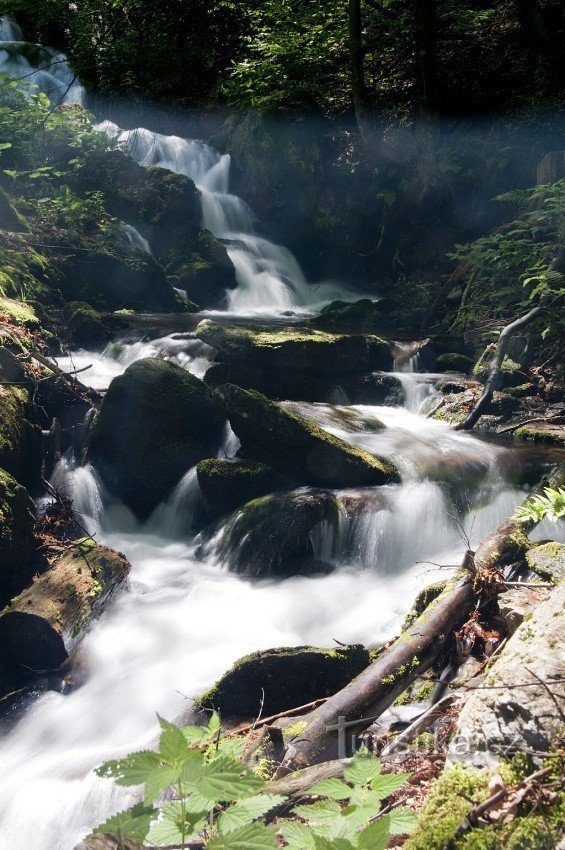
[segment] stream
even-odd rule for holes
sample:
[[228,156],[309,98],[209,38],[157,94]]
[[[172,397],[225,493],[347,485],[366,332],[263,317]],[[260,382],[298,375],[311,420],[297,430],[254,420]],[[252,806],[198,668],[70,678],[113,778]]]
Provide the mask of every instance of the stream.
[[[418,591],[459,565],[465,550],[491,532],[523,500],[528,481],[549,461],[549,453],[495,442],[452,431],[447,424],[424,417],[433,397],[434,376],[411,371],[396,373],[404,388],[405,406],[330,405],[288,401],[284,404],[350,443],[393,459],[402,473],[403,484],[335,492],[345,508],[335,527],[320,526],[311,536],[316,557],[335,565],[330,575],[251,581],[230,572],[214,541],[201,552],[199,536],[191,533],[192,517],[199,495],[195,471],[190,469],[145,524],[139,524],[129,510],[105,491],[92,466],[77,467],[72,457],[64,457],[53,473],[52,484],[70,497],[95,540],[124,553],[133,566],[130,577],[99,617],[71,650],[74,675],[63,693],[48,691],[34,700],[0,742],[0,847],[12,850],[70,850],[95,826],[136,798],[132,793],[94,775],[93,769],[105,760],[153,745],[158,733],[156,714],[179,721],[189,713],[193,699],[224,673],[235,660],[256,649],[307,644],[330,647],[334,640],[374,646],[396,634]],[[238,288],[228,292],[228,311],[233,315],[278,318],[290,310],[296,315],[314,313],[333,298],[359,298],[331,280],[309,285],[292,253],[265,238],[245,201],[229,193],[229,156],[221,155],[201,141],[162,136],[143,129],[124,132],[108,121],[98,126],[144,165],[152,164],[191,176],[201,191],[203,224],[225,243],[237,273]],[[115,340],[103,352],[79,351],[57,361],[63,369],[91,368],[80,376],[85,384],[102,390],[131,363],[143,357],[164,356],[201,378],[210,363],[210,349],[188,334],[173,334],[154,340],[134,338]],[[0,65],[11,73],[26,71],[25,61],[6,48],[20,37],[3,22],[4,58]],[[49,71],[37,69],[37,84],[62,92],[70,82],[61,65],[53,82]],[[228,427],[216,454],[233,457],[238,443]],[[139,250],[151,251],[144,237],[124,222]],[[76,86],[65,97],[81,100]],[[542,524],[535,533],[540,540],[548,533]],[[376,430],[374,420],[382,420],[387,430]]]

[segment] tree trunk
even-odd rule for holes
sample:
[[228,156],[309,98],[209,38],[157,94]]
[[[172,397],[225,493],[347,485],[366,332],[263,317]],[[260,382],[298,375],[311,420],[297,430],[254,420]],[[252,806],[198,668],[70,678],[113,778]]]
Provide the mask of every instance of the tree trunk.
[[417,76],[418,99],[420,111],[430,114],[437,113],[439,106],[438,88],[437,17],[437,0],[415,0],[416,46]]
[[538,50],[546,48],[549,41],[547,32],[544,24],[542,12],[539,0],[516,0],[518,17],[521,30],[521,37],[523,45],[539,60]]
[[538,306],[526,314],[503,328],[499,336],[495,352],[482,395],[465,420],[455,425],[453,430],[470,430],[476,423],[487,408],[499,383],[502,366],[509,341],[514,333],[539,315],[544,307]]
[[364,60],[362,30],[361,0],[349,0],[348,6],[349,14],[349,49],[352,98],[355,112],[360,131],[363,133],[362,125],[365,121],[369,106],[364,74]]

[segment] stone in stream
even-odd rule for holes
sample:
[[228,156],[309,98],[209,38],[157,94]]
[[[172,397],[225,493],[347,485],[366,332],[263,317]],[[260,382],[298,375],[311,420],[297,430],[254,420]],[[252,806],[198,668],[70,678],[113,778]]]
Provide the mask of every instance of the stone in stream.
[[0,607],[8,602],[10,598],[27,586],[32,580],[37,569],[35,558],[37,546],[34,534],[34,504],[24,487],[5,471],[0,468]]
[[[255,578],[274,576],[285,577],[331,571],[332,567],[314,558],[310,536],[312,531],[323,522],[336,529],[342,509],[339,502],[332,493],[325,491],[308,492],[300,491],[265,496],[250,501],[228,518],[220,531],[211,538],[211,542],[220,558],[225,561],[233,571]],[[209,532],[209,537],[219,530],[214,529]]]
[[284,474],[292,474],[305,483],[332,487],[367,486],[398,482],[401,478],[396,468],[387,460],[365,452],[326,432],[316,424],[257,393],[244,390],[230,384],[217,387],[216,395],[223,402],[227,416],[235,433],[241,441],[243,454],[246,458],[269,464]]
[[271,493],[280,488],[281,484],[281,478],[277,472],[267,465],[254,462],[220,460],[216,459],[207,459],[197,463],[197,476],[199,485],[205,500],[206,506],[212,516],[220,516],[258,497]]
[[131,566],[124,556],[106,547],[97,545],[88,539],[76,542],[67,552],[56,558],[48,570],[34,580],[32,584],[13,600],[0,617],[0,692],[6,689],[6,681],[13,687],[23,687],[33,681],[32,673],[58,669],[67,657],[63,636],[77,637],[99,611],[110,594],[128,575]]
[[196,335],[219,352],[217,360],[231,362],[248,362],[261,367],[282,370],[294,369],[322,375],[333,375],[391,369],[392,365],[392,353],[388,343],[374,335],[360,334],[347,335],[333,334],[306,328],[286,328],[276,330],[258,327],[225,326],[210,320],[203,320],[196,329]]
[[189,468],[216,451],[224,423],[221,408],[211,391],[202,381],[170,362],[147,358],[134,363],[112,381],[92,428],[88,456],[95,464],[107,486],[142,519],[146,518]]
[[271,649],[253,653],[241,659],[206,693],[199,700],[199,704],[207,708],[216,708],[223,719],[253,719],[257,717],[262,705],[262,715],[267,716],[301,706],[317,699],[332,695],[349,683],[371,663],[371,653],[361,645],[352,645],[331,649],[322,649],[310,646]]
[[[562,646],[565,627],[565,586],[561,583],[551,594],[548,600],[538,605],[517,629],[489,670],[482,684],[487,685],[486,689],[472,691],[460,714],[455,735],[450,746],[450,760],[467,762],[477,767],[493,766],[503,754],[533,750],[544,753],[549,749],[559,733],[562,723],[554,701],[562,692],[561,685],[551,683],[563,676]],[[536,680],[536,676],[547,683],[547,688]]]

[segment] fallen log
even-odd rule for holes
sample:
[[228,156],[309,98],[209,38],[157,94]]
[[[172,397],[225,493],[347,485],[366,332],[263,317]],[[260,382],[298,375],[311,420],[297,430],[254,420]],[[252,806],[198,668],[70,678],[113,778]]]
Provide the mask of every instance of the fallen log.
[[504,359],[511,337],[520,329],[538,316],[544,309],[541,305],[532,309],[528,313],[505,326],[501,331],[499,336],[487,379],[481,396],[465,420],[453,426],[455,430],[470,430],[476,423],[486,410],[492,399],[494,392],[498,387]]
[[[347,756],[346,743],[348,734],[355,738],[383,713],[406,688],[448,650],[455,632],[463,626],[473,612],[497,596],[505,585],[499,569],[524,561],[530,545],[527,535],[537,524],[535,519],[519,522],[512,518],[483,540],[475,553],[467,550],[458,574],[449,582],[444,590],[405,632],[368,667],[345,687],[306,717],[307,726],[299,738],[290,743],[273,779],[277,779],[316,763]],[[534,494],[545,485],[556,486],[563,481],[564,469],[562,464],[534,489]]]

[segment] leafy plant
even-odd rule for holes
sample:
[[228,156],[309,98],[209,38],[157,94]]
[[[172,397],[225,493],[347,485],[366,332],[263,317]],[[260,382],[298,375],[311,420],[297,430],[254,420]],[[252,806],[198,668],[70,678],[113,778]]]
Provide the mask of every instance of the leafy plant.
[[516,510],[513,517],[518,522],[523,523],[532,521],[539,522],[546,518],[554,522],[561,518],[565,517],[565,488],[544,488],[545,495],[534,496]]
[[317,784],[307,794],[316,800],[308,805],[297,805],[290,813],[295,817],[272,824],[264,821],[271,811],[289,803],[284,796],[267,793],[262,778],[238,761],[244,741],[222,736],[219,716],[215,712],[206,727],[179,727],[159,717],[161,732],[157,751],[145,750],[103,764],[97,771],[99,776],[113,779],[119,785],[127,787],[144,786],[143,801],[111,817],[93,832],[115,834],[120,841],[127,839],[155,847],[170,845],[185,848],[188,841],[197,837],[210,850],[276,850],[281,835],[291,850],[379,850],[386,847],[391,835],[410,833],[415,824],[415,815],[405,807],[392,808],[387,814],[381,813],[382,801],[395,792],[408,778],[408,774],[382,774],[379,760],[365,751],[358,753],[344,770],[344,779],[330,779]]

